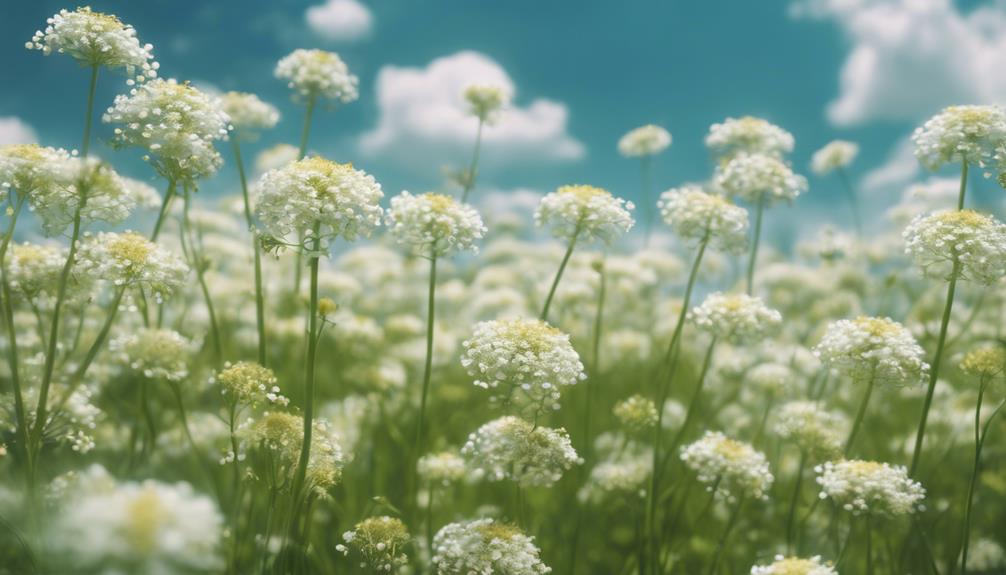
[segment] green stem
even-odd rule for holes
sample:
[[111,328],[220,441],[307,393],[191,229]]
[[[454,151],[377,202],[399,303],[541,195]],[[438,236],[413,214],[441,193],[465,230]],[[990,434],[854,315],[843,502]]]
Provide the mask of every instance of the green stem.
[[746,281],[746,292],[749,296],[753,293],[754,275],[759,248],[765,201],[764,195],[761,195],[757,203],[755,225],[753,235],[752,246],[747,270]]
[[254,259],[254,273],[256,308],[256,323],[258,334],[258,363],[263,366],[267,366],[267,355],[264,308],[264,295],[260,248],[255,231],[247,182],[238,137],[234,136],[231,140],[242,191],[244,211],[247,226],[252,236],[252,244]]
[[[667,453],[671,456],[684,437],[687,429],[698,413],[698,407],[707,376],[709,370],[717,341],[717,337],[713,337],[710,342],[704,357],[697,384],[689,403],[684,421],[678,431],[675,435]],[[663,465],[659,466],[662,470]]]
[[[410,476],[414,476],[416,472],[416,465],[421,454],[423,445],[422,439],[424,428],[425,416],[432,371],[432,364],[434,337],[436,275],[437,269],[436,245],[433,245],[430,256],[430,268],[427,306],[426,347],[426,353],[421,391],[421,399],[413,446],[411,466],[407,471]],[[411,494],[410,506],[415,502],[417,494],[414,490]],[[414,480],[415,489],[418,489],[418,482]]]
[[972,518],[973,498],[980,472],[980,463],[982,448],[989,424],[1002,406],[1001,404],[993,413],[985,427],[984,432],[980,431],[981,427],[981,411],[984,395],[989,381],[983,381],[980,385],[974,420],[974,436],[975,442],[974,461],[968,489],[963,524],[963,531],[961,561],[961,575],[967,575],[967,564],[969,551],[970,533]]
[[428,484],[429,496],[427,504],[425,527],[426,546],[428,555],[431,557],[433,556],[433,512],[435,487],[432,481]]
[[579,235],[582,228],[578,225],[574,231],[567,249],[559,267],[544,304],[543,309],[539,317],[540,321],[547,321],[548,313],[559,283],[566,267],[571,257]]
[[479,160],[483,128],[484,122],[482,118],[479,119],[473,154],[469,169],[465,175],[465,182],[461,202],[466,204],[471,191],[474,187],[477,175],[477,168]]
[[852,186],[847,174],[844,168],[840,167],[836,170],[849,203],[853,221],[858,237],[862,238],[863,231],[860,212],[858,204],[858,197],[856,191]]
[[156,242],[158,238],[170,208],[170,205],[176,193],[177,183],[174,179],[170,179],[168,183],[168,187],[166,191],[150,238],[152,242]]
[[191,256],[191,264],[195,270],[198,283],[206,305],[210,325],[211,337],[216,361],[219,363],[223,361],[223,339],[211,295],[205,278],[206,262],[198,239],[193,231],[189,213],[192,200],[191,192],[186,187],[185,194],[185,202],[183,212],[183,235],[188,236]]
[[[303,124],[297,159],[300,160],[305,157],[307,148],[312,119],[317,100],[317,96],[312,94],[308,99]],[[303,262],[303,254],[300,248],[295,255],[294,288],[293,292],[295,297],[299,297],[300,291]],[[303,244],[303,234],[301,237],[301,244]]]
[[[16,423],[16,431],[19,444],[25,450],[26,464],[26,471],[31,469],[32,453],[29,448],[28,425],[20,376],[17,337],[12,301],[12,294],[7,274],[6,255],[15,230],[17,221],[25,201],[25,195],[19,193],[11,215],[11,221],[0,245],[0,297],[2,297],[2,311],[8,339],[8,360],[14,396]],[[26,479],[31,482],[31,476],[27,475]]]
[[718,542],[713,555],[713,559],[708,570],[708,575],[712,575],[715,573],[723,554],[723,551],[731,533],[735,526],[745,502],[745,497],[743,494],[731,514],[727,524]]
[[99,65],[92,65],[88,95],[82,147],[81,152],[81,157],[87,157],[89,152],[90,141],[93,119],[93,110],[97,81],[99,69]]
[[603,260],[598,270],[599,276],[599,287],[596,313],[593,331],[591,376],[584,382],[585,388],[584,423],[583,429],[584,435],[582,443],[585,458],[589,460],[592,449],[592,437],[591,433],[592,421],[592,409],[594,386],[591,381],[600,375],[600,346],[602,338],[603,318],[603,313],[606,296],[606,277]]
[[872,369],[870,377],[867,385],[867,389],[862,399],[853,425],[843,451],[845,457],[849,457],[854,441],[863,421],[875,384],[877,367],[875,363]]
[[806,452],[801,450],[800,460],[797,471],[793,493],[791,498],[787,515],[786,540],[786,545],[787,553],[791,553],[792,550],[796,512],[799,503],[803,478],[806,462]]
[[874,575],[872,544],[872,523],[870,514],[867,514],[865,519],[866,533],[866,575]]

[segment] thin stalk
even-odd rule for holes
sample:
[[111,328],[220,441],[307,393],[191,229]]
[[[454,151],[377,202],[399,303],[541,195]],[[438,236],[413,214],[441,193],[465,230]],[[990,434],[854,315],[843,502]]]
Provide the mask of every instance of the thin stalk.
[[[26,464],[26,471],[31,469],[32,453],[29,447],[28,426],[20,376],[16,327],[14,321],[11,290],[7,275],[7,267],[5,261],[7,251],[14,233],[18,217],[23,207],[25,200],[25,194],[18,194],[11,216],[11,221],[0,245],[0,297],[2,297],[2,311],[8,339],[8,360],[15,402],[16,430],[19,444],[25,450]],[[27,474],[26,479],[31,482],[31,476]]]
[[727,524],[718,542],[713,555],[713,559],[708,570],[708,575],[713,575],[716,571],[723,553],[723,551],[731,533],[735,526],[745,502],[745,497],[743,494],[731,514]]
[[867,385],[867,389],[862,399],[853,425],[843,451],[845,457],[849,457],[854,441],[863,421],[875,384],[877,367],[874,365]]
[[[414,476],[416,472],[416,464],[421,454],[426,409],[431,378],[434,335],[436,274],[437,266],[436,246],[434,244],[430,256],[430,268],[427,306],[426,353],[421,391],[421,398],[420,407],[414,439],[411,464],[407,472],[409,476]],[[416,492],[411,493],[410,507],[416,499]],[[416,490],[419,482],[413,481]]]
[[206,266],[201,247],[195,233],[193,232],[189,215],[189,211],[192,199],[190,190],[185,189],[185,203],[183,211],[183,236],[188,235],[191,255],[191,264],[195,268],[197,281],[204,298],[210,323],[211,339],[213,346],[215,357],[218,363],[223,361],[223,340],[212,298],[205,277]]
[[461,201],[466,204],[471,191],[474,187],[477,175],[477,168],[479,160],[484,120],[480,117],[479,119],[472,159],[468,170],[465,175],[465,182]]
[[867,514],[865,519],[866,531],[866,575],[873,575],[874,571],[872,545],[872,526],[870,514]]
[[749,296],[753,293],[754,275],[759,248],[765,201],[764,195],[759,198],[757,203],[755,225],[753,235],[752,246],[747,270],[746,281],[746,292]]
[[678,431],[675,435],[668,450],[668,454],[673,454],[683,438],[690,424],[697,415],[698,411],[697,407],[700,401],[704,386],[711,363],[717,341],[717,337],[713,337],[710,342],[704,357],[697,384],[689,403],[684,421]]
[[640,161],[640,181],[642,189],[642,197],[646,212],[644,223],[644,247],[648,247],[650,243],[652,232],[653,222],[655,211],[655,206],[652,200],[651,177],[650,173],[651,159],[651,155],[643,155]]
[[973,499],[980,471],[980,460],[985,437],[991,421],[1002,407],[1002,403],[993,412],[983,431],[981,431],[981,411],[984,395],[989,381],[983,381],[980,385],[974,420],[974,436],[975,442],[974,461],[968,489],[963,524],[963,531],[961,561],[961,575],[967,575],[967,564],[969,551],[970,533],[972,518]]
[[93,110],[99,67],[100,66],[92,64],[86,111],[83,139],[81,151],[81,157],[88,157],[93,119]]
[[433,556],[433,512],[435,487],[432,481],[428,483],[429,495],[427,505],[425,527],[426,546],[428,555],[431,557]]
[[170,179],[168,183],[168,187],[166,191],[150,238],[152,242],[156,242],[159,236],[162,227],[170,208],[170,205],[176,193],[177,183],[174,179]]
[[[307,148],[312,119],[317,100],[317,96],[312,94],[308,99],[307,103],[299,146],[297,159],[300,160],[305,157]],[[303,255],[302,250],[298,250],[296,254],[295,265],[294,288],[293,292],[295,297],[299,296],[301,281],[303,262]],[[301,244],[303,244],[303,235],[301,238]]]
[[539,317],[540,321],[547,321],[548,313],[559,283],[566,267],[570,259],[577,241],[581,229],[579,225],[575,229],[563,258],[561,262],[544,304],[543,309]]
[[853,188],[844,167],[839,167],[836,171],[848,200],[852,216],[853,221],[858,237],[862,237],[863,232],[860,212],[858,204],[858,196],[855,189]]
[[803,478],[806,462],[806,453],[801,449],[800,461],[798,466],[794,488],[787,515],[786,542],[787,553],[791,553],[794,533],[794,522],[800,498]]
[[751,444],[757,447],[759,445],[760,441],[764,434],[768,419],[775,402],[774,397],[770,396],[767,400],[762,416],[759,421],[758,427],[756,429],[751,441]]
[[584,436],[582,443],[585,455],[589,459],[592,444],[591,429],[594,386],[591,381],[599,376],[600,370],[600,346],[602,337],[603,319],[603,313],[606,296],[606,277],[603,260],[598,268],[599,278],[599,286],[596,315],[593,330],[592,355],[592,367],[589,378],[584,382],[585,388],[584,424],[583,428]]
[[258,363],[263,366],[267,366],[267,355],[264,308],[264,295],[260,247],[255,234],[254,222],[252,214],[246,176],[243,163],[238,137],[234,136],[231,140],[242,191],[244,212],[248,228],[251,233],[254,259],[254,272],[256,307],[256,323],[258,334]]

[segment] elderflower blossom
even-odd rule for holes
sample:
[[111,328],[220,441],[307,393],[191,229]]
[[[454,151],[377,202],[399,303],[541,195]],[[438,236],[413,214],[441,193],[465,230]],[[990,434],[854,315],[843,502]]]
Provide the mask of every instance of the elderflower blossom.
[[277,378],[272,370],[257,363],[241,361],[233,364],[229,362],[225,364],[225,368],[216,375],[212,382],[220,385],[222,394],[233,398],[236,402],[247,405],[255,405],[261,402],[283,406],[288,405],[289,399],[283,396],[277,384]]
[[347,104],[358,98],[358,78],[350,73],[347,66],[337,53],[320,50],[297,49],[279,61],[274,72],[277,78],[288,81],[288,87],[296,92],[301,97],[310,101],[321,99],[337,100]]
[[739,197],[752,204],[763,202],[768,205],[780,200],[792,201],[807,190],[807,180],[802,176],[795,174],[787,164],[775,157],[762,154],[740,154],[733,158],[716,172],[716,185],[723,189],[728,195]]
[[811,168],[814,173],[820,175],[825,175],[835,170],[844,168],[850,165],[858,155],[859,147],[856,143],[842,140],[835,140],[830,142],[813,154],[811,164]]
[[272,105],[259,99],[255,94],[231,91],[224,94],[220,99],[222,112],[226,113],[235,132],[245,136],[250,132],[272,128],[277,124],[280,118],[279,111]]
[[729,158],[739,153],[748,154],[762,154],[778,157],[793,150],[794,138],[789,132],[760,118],[745,116],[740,118],[728,118],[722,123],[712,124],[705,140],[706,147],[719,157]]
[[634,209],[634,204],[614,196],[604,189],[586,185],[567,185],[559,188],[541,199],[534,215],[535,222],[537,226],[551,225],[554,237],[572,241],[573,238],[600,239],[609,242],[630,230],[634,223],[629,211]]
[[464,89],[463,96],[469,107],[469,113],[481,121],[491,125],[498,119],[500,110],[508,104],[510,99],[510,94],[500,86],[490,85],[473,84]]
[[37,195],[44,197],[62,193],[64,189],[73,184],[74,164],[71,154],[65,150],[31,144],[12,144],[0,146],[0,201],[12,190],[30,199]]
[[540,575],[552,572],[551,568],[544,564],[539,557],[540,552],[532,538],[524,534],[516,526],[487,518],[475,520],[451,523],[438,530],[433,540],[433,556],[431,561],[439,575]]
[[686,185],[679,188],[672,188],[661,194],[658,204],[663,220],[669,225],[678,237],[690,243],[699,243],[707,240],[711,246],[732,253],[742,253],[747,249],[748,216],[747,211],[721,196],[704,192],[699,185]]
[[751,341],[763,338],[774,332],[781,326],[782,316],[778,311],[768,308],[760,298],[742,294],[726,294],[718,292],[706,297],[702,304],[693,308],[688,316],[696,326],[716,337],[735,343]]
[[963,105],[947,107],[915,130],[911,138],[915,146],[915,155],[923,165],[930,169],[934,170],[946,163],[965,161],[972,164],[984,167],[1006,143],[1006,112],[998,106]]
[[323,242],[340,237],[350,241],[369,234],[379,224],[383,213],[379,203],[383,195],[380,184],[370,175],[347,164],[340,164],[317,156],[306,158],[265,173],[258,183],[259,194],[255,202],[257,215],[266,232],[279,239],[307,232]]
[[512,403],[557,408],[562,388],[573,385],[586,378],[583,365],[568,336],[545,322],[538,320],[512,319],[480,322],[474,328],[471,338],[463,342],[461,364],[475,380],[476,386],[493,391],[492,401],[508,405]]
[[841,453],[841,446],[849,423],[841,412],[825,410],[812,401],[792,401],[783,405],[779,410],[778,421],[775,427],[776,432],[783,440],[791,440],[801,449],[815,456],[832,457]]
[[122,289],[135,286],[143,290],[149,290],[159,304],[164,298],[183,286],[188,270],[184,262],[178,257],[136,233],[127,231],[123,233],[102,232],[94,236],[88,236],[81,243],[77,263],[80,270],[91,277],[109,282]]
[[66,257],[65,248],[49,245],[38,245],[25,242],[24,244],[13,244],[4,261],[7,268],[7,276],[12,289],[20,292],[29,300],[33,299],[43,292],[55,292],[57,288]]
[[714,494],[732,501],[739,495],[743,495],[761,499],[766,498],[774,478],[769,469],[769,465],[764,454],[756,450],[750,445],[727,437],[721,432],[706,431],[703,437],[693,443],[682,447],[680,457],[684,464],[697,473],[699,481],[708,485],[707,489],[712,491],[715,485]]
[[417,472],[420,478],[431,484],[440,484],[446,486],[464,478],[468,472],[464,459],[454,452],[448,451],[424,455],[417,461]]
[[48,235],[58,234],[72,224],[78,212],[82,222],[94,222],[98,221],[115,224],[125,219],[136,205],[137,197],[133,191],[133,184],[115,172],[110,165],[93,158],[69,158],[67,167],[69,179],[64,186],[48,186],[37,189],[29,195],[30,208],[42,219],[43,228]]
[[68,54],[83,65],[110,69],[123,68],[130,77],[127,81],[129,85],[156,77],[159,66],[152,54],[153,47],[149,44],[141,45],[132,26],[121,22],[116,16],[92,11],[90,7],[84,6],[72,11],[64,9],[47,20],[45,31],[36,31],[31,40],[24,44],[28,50],[40,50],[46,56],[54,52]]
[[391,199],[391,206],[386,215],[386,224],[399,243],[411,245],[421,254],[436,257],[444,256],[455,251],[469,250],[478,253],[476,242],[488,231],[476,209],[466,204],[462,204],[449,196],[432,193],[426,193],[415,196],[406,191]]
[[632,431],[644,431],[653,428],[658,422],[658,412],[653,400],[637,394],[619,402],[613,407],[613,413],[622,425]]
[[460,452],[468,461],[470,466],[483,474],[491,481],[512,480],[524,487],[533,486],[549,487],[560,479],[563,472],[583,462],[573,447],[565,429],[554,429],[535,425],[514,416],[504,416],[487,423],[471,434]]
[[851,460],[841,460],[816,466],[817,482],[821,487],[820,499],[830,499],[855,515],[863,513],[878,514],[893,516],[909,514],[921,507],[926,492],[921,484],[910,479],[906,468],[873,461]]
[[122,364],[150,379],[163,379],[174,382],[183,381],[189,374],[189,368],[195,348],[192,342],[175,331],[164,329],[142,328],[109,341],[109,350]]
[[917,216],[904,231],[903,236],[906,243],[905,251],[926,274],[949,280],[955,272],[962,278],[986,285],[990,285],[1006,275],[1006,226],[991,216],[971,210],[938,212],[934,214]]
[[215,140],[227,139],[230,119],[220,108],[218,100],[207,95],[187,83],[180,83],[173,79],[157,79],[142,86],[131,89],[128,95],[118,95],[103,117],[103,122],[116,124],[112,144],[117,147],[141,147],[150,153],[143,158],[168,180],[189,182],[212,175],[222,164],[222,159],[214,147]]
[[971,351],[965,355],[960,364],[960,369],[967,374],[985,379],[994,377],[1003,372],[1006,367],[1006,350],[1001,345],[981,347]]
[[625,157],[642,157],[656,155],[668,148],[672,142],[672,135],[665,129],[657,125],[649,124],[634,129],[625,134],[618,142],[618,151]]
[[812,351],[823,362],[858,381],[869,381],[872,377],[875,382],[901,386],[918,384],[928,376],[929,366],[923,359],[924,352],[912,335],[903,325],[888,318],[861,317],[854,320],[840,320],[829,324],[821,341]]
[[763,566],[752,566],[750,575],[838,575],[838,571],[834,568],[830,562],[823,562],[821,556],[814,556],[809,558],[787,557],[776,555],[772,564]]
[[[266,412],[241,433],[252,443],[276,458],[272,464],[280,467],[279,473],[285,476],[280,482],[288,488],[292,483],[300,456],[301,447],[304,440],[304,421],[301,416],[280,412]],[[342,477],[342,468],[345,461],[341,444],[331,431],[327,422],[316,418],[313,422],[313,428],[306,477],[306,486],[320,497],[327,497],[329,489],[336,485]]]
[[369,568],[378,572],[391,572],[408,563],[404,548],[410,543],[410,536],[405,525],[401,520],[387,516],[379,516],[366,519],[356,524],[353,529],[344,533],[342,537],[345,544],[336,545],[337,550],[348,556],[351,551],[361,556],[360,568]]
[[199,572],[216,572],[223,568],[220,546],[222,539],[223,517],[210,497],[196,493],[188,483],[168,484],[153,480],[118,483],[101,467],[96,465],[75,479],[73,488],[65,491],[58,512],[53,515],[47,546],[52,552],[51,559],[57,562],[66,561],[65,567],[75,572],[82,569],[88,572],[115,573],[138,572],[156,574]]

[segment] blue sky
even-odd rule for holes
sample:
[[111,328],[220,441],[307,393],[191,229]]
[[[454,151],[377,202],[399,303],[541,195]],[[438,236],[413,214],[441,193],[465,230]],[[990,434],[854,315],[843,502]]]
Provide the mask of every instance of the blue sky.
[[[135,26],[142,41],[154,44],[162,75],[232,90],[252,91],[281,108],[283,121],[254,147],[298,140],[302,110],[290,100],[286,86],[271,74],[276,61],[294,48],[315,47],[338,51],[360,78],[360,101],[317,115],[310,149],[341,161],[350,161],[375,175],[390,195],[402,190],[421,191],[441,186],[440,167],[466,163],[468,143],[458,136],[448,137],[395,125],[393,110],[380,106],[378,77],[387,66],[422,74],[436,58],[457,74],[478,66],[500,69],[515,86],[517,116],[545,100],[550,134],[518,133],[513,141],[487,141],[481,190],[527,188],[546,191],[565,183],[592,183],[634,200],[638,195],[637,163],[618,156],[614,145],[626,130],[645,123],[658,123],[673,132],[674,144],[655,164],[659,188],[707,178],[713,166],[701,142],[710,124],[729,116],[749,114],[765,117],[794,133],[797,145],[791,159],[796,170],[806,173],[812,152],[835,137],[858,141],[863,149],[853,172],[863,191],[888,204],[908,182],[922,178],[898,147],[914,126],[946,104],[1001,101],[1006,84],[985,78],[1005,70],[1006,16],[1001,4],[942,0],[744,0],[576,2],[441,0],[407,1],[329,0],[329,20],[311,27],[306,11],[327,1],[268,1],[103,0],[92,2],[93,9],[113,13]],[[22,45],[50,14],[71,4],[18,0],[0,22],[0,62],[6,80],[0,88],[0,117],[9,131],[13,118],[45,145],[78,146],[87,77],[70,59],[26,51]],[[841,199],[834,182],[809,176],[812,186],[796,207],[817,218],[836,217],[830,208]],[[135,177],[154,178],[135,153],[102,150],[98,151]],[[404,130],[397,144],[368,150],[362,142],[384,119],[392,136]],[[126,87],[122,76],[104,75],[97,97],[103,108]],[[232,190],[235,178],[229,165],[203,187],[207,195]],[[368,22],[340,20],[347,3],[369,14]],[[555,152],[560,142],[578,142],[584,152],[577,158]],[[457,54],[476,52],[475,64]],[[961,66],[962,57],[979,64]],[[387,94],[404,88],[388,85]]]

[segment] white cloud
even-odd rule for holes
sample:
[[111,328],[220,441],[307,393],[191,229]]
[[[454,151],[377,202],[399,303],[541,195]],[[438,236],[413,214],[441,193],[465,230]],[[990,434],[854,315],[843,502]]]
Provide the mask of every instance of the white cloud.
[[903,137],[892,149],[884,163],[865,174],[862,180],[861,186],[865,192],[876,192],[900,187],[914,180],[921,172],[920,164],[914,154],[914,146],[909,137]]
[[366,37],[370,33],[373,22],[372,14],[368,8],[356,0],[326,0],[325,4],[309,7],[305,13],[305,19],[311,30],[321,37],[333,41],[355,41]]
[[985,6],[963,15],[950,0],[796,0],[790,11],[797,17],[835,20],[852,45],[840,73],[838,97],[828,106],[828,118],[837,125],[851,125],[879,119],[918,121],[951,104],[1003,102],[1006,95],[1006,17],[1006,13],[994,6]]
[[37,135],[34,129],[29,125],[17,117],[10,116],[0,117],[0,145],[15,144],[34,143],[38,141]]
[[[471,152],[478,121],[468,114],[462,95],[465,88],[472,83],[495,84],[512,94],[515,90],[513,82],[504,69],[490,58],[477,52],[465,51],[436,59],[424,68],[385,66],[379,72],[376,89],[379,114],[377,125],[361,137],[359,144],[364,155],[390,155],[401,161],[417,166],[453,162],[459,166]],[[568,110],[564,104],[546,99],[536,99],[523,107],[514,104],[504,110],[498,122],[484,129],[481,167],[519,164],[541,164],[577,160],[585,155],[584,145],[567,133]]]

